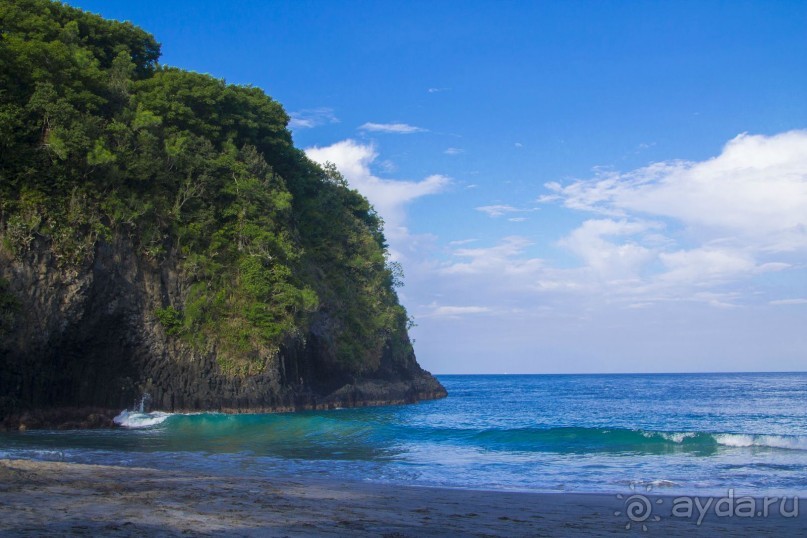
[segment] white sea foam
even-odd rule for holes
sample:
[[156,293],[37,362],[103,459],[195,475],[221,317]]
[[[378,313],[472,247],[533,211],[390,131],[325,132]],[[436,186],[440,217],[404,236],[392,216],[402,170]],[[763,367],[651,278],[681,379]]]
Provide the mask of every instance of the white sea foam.
[[662,479],[651,480],[649,484],[654,488],[675,487],[681,485],[676,482],[670,480]]
[[754,445],[754,436],[745,434],[718,434],[713,436],[717,443],[721,445],[733,447],[749,447]]
[[65,455],[64,451],[56,450],[43,450],[19,448],[20,449],[13,449],[0,451],[0,459],[26,459],[50,461],[65,461]]
[[807,450],[807,437],[800,436],[760,435],[738,434],[718,434],[714,436],[717,443],[724,446],[735,447],[750,447],[754,446],[786,449],[795,450]]
[[662,438],[675,443],[682,443],[685,439],[695,437],[696,434],[693,432],[677,432],[673,433],[661,433]]
[[132,411],[124,410],[112,420],[122,427],[137,429],[135,428],[146,428],[160,424],[170,417],[172,413],[158,412],[146,413],[138,411]]
[[642,436],[648,438],[653,438],[660,437],[665,440],[676,443],[682,443],[685,439],[695,437],[696,433],[692,432],[642,432]]

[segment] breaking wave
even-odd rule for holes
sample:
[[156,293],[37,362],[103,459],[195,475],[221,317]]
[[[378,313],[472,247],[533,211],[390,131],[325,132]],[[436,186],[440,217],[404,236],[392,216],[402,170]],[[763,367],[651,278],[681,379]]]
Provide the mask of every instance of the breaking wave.
[[174,415],[170,413],[160,412],[147,413],[139,411],[131,411],[125,410],[112,419],[115,423],[122,427],[135,429],[152,427],[161,424],[170,417]]

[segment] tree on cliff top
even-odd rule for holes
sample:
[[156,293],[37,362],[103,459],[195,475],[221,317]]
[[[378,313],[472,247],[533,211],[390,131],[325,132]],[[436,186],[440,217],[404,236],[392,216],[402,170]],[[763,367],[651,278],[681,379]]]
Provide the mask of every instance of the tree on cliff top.
[[286,338],[304,332],[314,312],[326,313],[335,329],[337,361],[357,372],[375,369],[385,345],[408,346],[406,315],[394,291],[380,219],[365,198],[347,186],[334,170],[324,171],[293,146],[284,109],[259,88],[227,84],[213,77],[159,65],[160,47],[152,36],[129,23],[112,21],[48,0],[1,0],[0,13],[0,249],[23,260],[36,238],[46,241],[59,265],[78,268],[92,260],[96,244],[126,236],[152,264],[177,263],[188,286],[184,296],[152,313],[171,334],[206,352],[215,352],[222,370],[235,375],[256,373],[265,368]]

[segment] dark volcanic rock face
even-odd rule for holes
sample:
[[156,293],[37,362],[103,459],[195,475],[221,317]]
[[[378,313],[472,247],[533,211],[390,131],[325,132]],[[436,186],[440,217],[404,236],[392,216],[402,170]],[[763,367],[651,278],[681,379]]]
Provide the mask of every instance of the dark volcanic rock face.
[[[172,256],[159,264],[138,255],[128,240],[120,236],[110,242],[100,242],[80,269],[60,270],[45,240],[37,240],[21,260],[0,251],[0,277],[7,281],[6,292],[16,302],[11,322],[0,334],[0,421],[5,417],[8,426],[28,410],[57,409],[72,410],[64,417],[52,412],[37,420],[29,420],[35,427],[67,422],[97,426],[109,425],[101,410],[114,411],[131,407],[147,393],[151,408],[169,411],[212,410],[231,412],[256,412],[406,403],[443,397],[447,394],[437,380],[419,367],[411,350],[403,355],[388,344],[375,371],[358,374],[346,370],[335,361],[325,312],[315,313],[306,335],[288,339],[275,356],[268,357],[262,373],[250,376],[225,375],[217,365],[215,349],[199,351],[177,338],[169,336],[154,315],[155,310],[187,293]],[[74,416],[77,408],[92,408],[93,419],[82,422]]]

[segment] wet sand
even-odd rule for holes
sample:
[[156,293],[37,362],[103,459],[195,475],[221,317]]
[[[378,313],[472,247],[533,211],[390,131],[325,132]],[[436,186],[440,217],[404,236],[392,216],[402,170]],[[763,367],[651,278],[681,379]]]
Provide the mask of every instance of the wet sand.
[[[632,520],[628,515],[630,491],[621,495],[562,493],[526,493],[464,490],[308,479],[284,479],[210,476],[163,470],[0,459],[0,536],[293,536],[370,536],[391,538],[433,536],[617,536],[630,534],[676,536],[695,534],[705,536],[793,536],[807,534],[807,516],[786,517],[778,512],[779,503],[771,504],[767,518],[745,511],[722,517],[709,510],[699,525],[697,508],[691,518],[671,514],[675,498],[649,495],[633,499],[636,507],[646,500],[653,505],[645,520],[637,511]],[[786,506],[788,516],[793,510],[792,497]],[[757,499],[757,509],[762,510],[762,499]],[[701,498],[702,507],[709,501]]]

